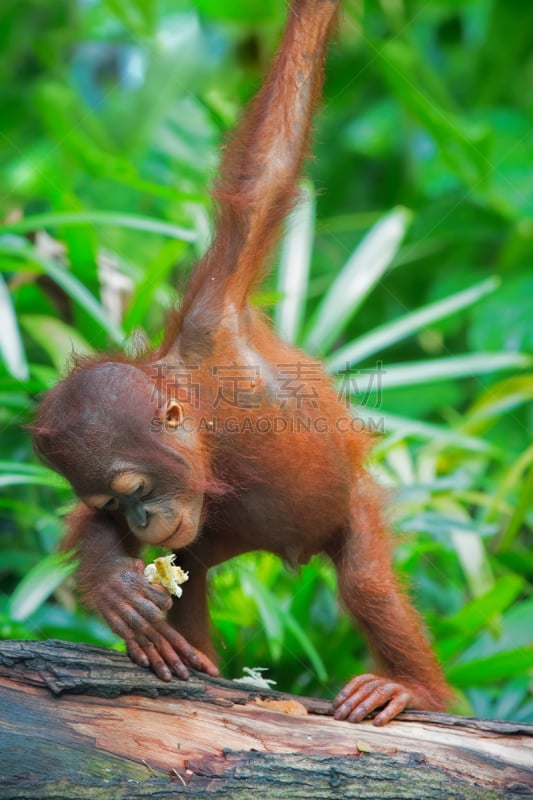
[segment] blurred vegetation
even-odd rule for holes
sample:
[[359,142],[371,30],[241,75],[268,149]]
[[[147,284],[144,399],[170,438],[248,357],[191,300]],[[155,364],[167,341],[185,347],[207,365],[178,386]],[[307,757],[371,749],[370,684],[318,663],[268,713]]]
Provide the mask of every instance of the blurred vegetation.
[[[373,469],[392,492],[397,564],[433,634],[436,648],[465,712],[533,722],[532,532],[533,448],[530,442],[533,388],[533,223],[531,110],[533,5],[493,0],[345,0],[343,19],[329,58],[324,104],[317,118],[314,151],[300,205],[290,222],[271,280],[256,299],[272,315],[280,333],[324,359],[333,373],[353,367],[338,379],[370,424],[387,429],[374,451]],[[285,12],[282,0],[3,0],[0,12],[0,321],[0,637],[57,637],[121,646],[104,625],[79,607],[73,583],[55,552],[73,496],[64,482],[36,462],[23,424],[30,422],[36,398],[65,371],[71,352],[113,346],[133,347],[139,327],[154,341],[192,263],[207,245],[212,211],[207,190],[217,165],[221,143],[259,81],[277,43]],[[337,605],[335,580],[331,567],[316,558],[295,577],[271,555],[257,554],[218,569],[213,581],[212,606],[226,676],[240,675],[244,666],[268,666],[280,689],[330,695],[351,675],[369,666],[365,644]],[[381,362],[381,383],[369,379]]]

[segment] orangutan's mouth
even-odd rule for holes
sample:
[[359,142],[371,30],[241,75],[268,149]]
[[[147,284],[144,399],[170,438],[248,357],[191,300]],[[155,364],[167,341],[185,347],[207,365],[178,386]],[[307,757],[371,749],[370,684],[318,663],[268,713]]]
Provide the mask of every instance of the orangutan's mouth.
[[164,541],[159,542],[159,546],[160,546],[166,547],[170,545],[165,544],[170,541],[169,540],[173,539],[175,535],[179,532],[180,529],[182,524],[183,518],[180,518],[180,519],[176,527],[170,535],[163,540]]

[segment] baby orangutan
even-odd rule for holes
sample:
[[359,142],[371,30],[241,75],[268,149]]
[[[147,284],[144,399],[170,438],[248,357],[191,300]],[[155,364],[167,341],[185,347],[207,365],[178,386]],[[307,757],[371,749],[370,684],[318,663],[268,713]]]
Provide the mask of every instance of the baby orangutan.
[[[80,560],[79,581],[85,599],[126,642],[129,655],[137,664],[152,668],[161,679],[188,678],[188,667],[218,675],[209,629],[206,580],[209,568],[247,551],[268,550],[291,563],[304,563],[315,553],[325,553],[335,564],[341,597],[366,634],[384,673],[355,676],[334,700],[336,718],[357,722],[379,709],[373,723],[383,725],[406,708],[441,710],[449,692],[439,667],[425,639],[418,616],[399,589],[391,569],[391,544],[382,519],[380,494],[362,466],[370,445],[367,434],[336,423],[347,414],[327,378],[307,356],[279,340],[248,300],[262,273],[283,221],[297,194],[297,182],[308,146],[313,111],[320,97],[326,46],[338,12],[336,0],[293,0],[281,46],[269,73],[225,151],[215,195],[218,208],[213,242],[194,270],[180,308],[170,319],[162,346],[135,359],[110,354],[79,360],[70,374],[43,398],[33,431],[36,448],[44,460],[68,479],[81,501],[71,517],[65,547],[76,548]],[[184,598],[173,603],[167,591],[146,581],[138,554],[143,544],[161,545],[177,552],[177,563],[190,574]],[[287,391],[297,366],[301,382],[311,381],[311,392]]]

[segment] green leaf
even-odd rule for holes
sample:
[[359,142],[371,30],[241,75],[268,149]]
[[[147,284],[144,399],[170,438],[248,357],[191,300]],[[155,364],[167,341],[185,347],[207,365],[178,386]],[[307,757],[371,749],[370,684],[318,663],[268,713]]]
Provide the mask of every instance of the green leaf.
[[152,262],[148,264],[143,277],[136,285],[131,299],[123,318],[123,327],[129,332],[144,324],[150,308],[154,302],[154,296],[160,286],[164,284],[170,272],[185,249],[185,245],[183,241],[170,240],[162,246]]
[[381,387],[370,388],[369,391],[379,391],[401,386],[410,386],[444,380],[468,377],[511,369],[523,369],[533,365],[533,357],[519,353],[475,353],[401,364],[388,365],[382,371],[383,378]]
[[509,470],[494,497],[494,505],[488,509],[487,516],[488,521],[496,516],[497,503],[501,502],[508,492],[517,491],[518,498],[514,505],[513,511],[499,543],[498,552],[504,552],[510,550],[531,507],[531,499],[533,487],[533,443],[522,453]]
[[[495,456],[499,451],[493,446],[481,438],[465,434],[452,428],[387,413],[373,412],[366,408],[357,408],[357,415],[368,432],[396,433],[395,442],[404,439],[409,439],[440,442],[451,447],[461,448],[467,451],[490,453]],[[377,444],[375,450],[379,451],[382,446]],[[388,443],[384,442],[383,446],[386,450]]]
[[43,349],[48,355],[59,373],[63,373],[66,365],[73,353],[80,354],[89,354],[94,351],[87,342],[75,329],[56,318],[30,314],[21,316],[20,320],[22,325],[27,332]]
[[346,368],[346,364],[353,364],[359,362],[378,351],[396,344],[407,337],[434,324],[441,319],[448,317],[473,304],[482,297],[493,291],[499,286],[500,282],[498,278],[490,278],[476,285],[442,300],[427,305],[395,321],[381,326],[337,351],[333,353],[326,363],[327,369],[331,372]]
[[251,572],[243,569],[241,573],[241,584],[243,592],[255,601],[265,632],[272,658],[277,661],[280,657],[282,650],[284,619],[285,612],[280,607],[279,599]]
[[130,29],[135,36],[141,39],[153,33],[153,22],[155,15],[155,0],[142,0],[142,2],[131,2],[131,0],[104,0],[105,4],[111,12],[115,14],[125,28]]
[[450,668],[447,672],[447,678],[455,687],[462,688],[474,686],[484,686],[507,679],[514,678],[521,674],[526,674],[533,666],[533,645],[527,645],[520,648],[499,653],[487,657],[476,659],[466,663],[460,663]]
[[268,644],[273,658],[278,661],[281,655],[285,629],[291,632],[307,655],[319,679],[324,682],[328,676],[323,662],[318,652],[308,636],[291,613],[284,608],[276,596],[254,573],[243,570],[241,574],[241,584],[246,594],[255,600],[266,632],[268,636]]
[[145,216],[112,212],[87,210],[82,212],[62,213],[52,213],[29,216],[17,222],[0,225],[0,236],[4,233],[21,233],[32,232],[40,229],[82,224],[114,227],[123,227],[176,239],[187,242],[196,242],[196,232],[170,223]]
[[54,488],[68,488],[69,484],[66,480],[45,466],[34,464],[24,464],[7,461],[0,461],[0,487],[13,485],[30,484],[46,486]]
[[42,364],[31,363],[30,367],[32,376],[38,383],[38,391],[45,391],[53,387],[57,383],[58,377],[57,370],[50,366]]
[[10,246],[0,240],[0,253],[5,255],[16,263],[23,259],[25,263],[17,268],[21,271],[33,271],[44,272],[76,303],[94,320],[103,328],[114,342],[118,344],[123,341],[124,335],[121,329],[110,319],[101,305],[95,298],[71,272],[51,259],[43,257],[32,247],[28,246],[23,240],[19,240],[16,247]]
[[450,538],[468,583],[471,593],[475,596],[479,596],[493,588],[494,578],[491,563],[484,543],[476,531],[465,530],[465,525],[451,524],[449,532]]
[[477,597],[446,620],[446,626],[456,630],[458,634],[447,637],[443,640],[438,648],[440,656],[446,661],[463,650],[465,646],[471,642],[474,635],[489,624],[493,618],[503,613],[518,597],[524,585],[524,580],[516,575],[510,574],[499,578],[489,591]]
[[402,208],[397,208],[377,223],[365,236],[335,279],[320,305],[313,321],[304,347],[308,352],[320,354],[326,351],[390,265],[404,236],[410,217],[409,211]]
[[287,628],[297,640],[301,647],[308,657],[314,669],[319,680],[325,682],[328,676],[324,663],[318,651],[309,637],[292,614],[288,613],[285,617],[285,624]]
[[533,275],[525,273],[506,280],[497,294],[488,298],[475,309],[469,332],[469,338],[472,349],[500,350],[529,352],[533,351],[533,327],[532,323],[533,301]]
[[470,409],[463,425],[465,430],[479,431],[500,415],[508,413],[514,409],[533,400],[533,372],[525,375],[514,375],[504,379],[493,385],[479,396]]
[[[487,124],[469,127],[447,106],[447,97],[441,82],[436,74],[429,71],[429,63],[422,60],[417,50],[396,39],[392,39],[384,44],[378,43],[374,45],[367,39],[373,50],[378,65],[403,106],[421,123],[432,136],[448,166],[467,185],[477,190],[484,186],[493,168],[490,156],[490,129]],[[439,90],[440,99],[435,98],[435,87]]]
[[305,308],[315,220],[315,208],[313,186],[307,181],[303,186],[300,202],[289,218],[287,231],[283,241],[278,272],[278,289],[282,298],[275,308],[275,325],[278,335],[286,341],[293,343],[297,341]]
[[75,569],[75,564],[67,561],[64,555],[54,553],[41,560],[19,583],[9,599],[9,612],[12,619],[17,622],[24,622],[48,598]]
[[0,350],[10,375],[19,380],[24,381],[29,378],[29,370],[24,348],[20,335],[15,312],[7,286],[2,276],[0,274],[0,318],[3,322],[0,326]]
[[207,14],[216,20],[230,21],[234,23],[244,21],[255,24],[266,23],[279,17],[279,5],[272,0],[252,0],[244,5],[238,0],[225,0],[224,4],[218,0],[195,0],[195,6],[202,12]]

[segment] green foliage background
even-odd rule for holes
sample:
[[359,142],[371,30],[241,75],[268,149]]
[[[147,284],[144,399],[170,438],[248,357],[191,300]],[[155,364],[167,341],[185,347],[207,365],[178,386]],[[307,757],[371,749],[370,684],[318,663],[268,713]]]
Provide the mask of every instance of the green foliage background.
[[[431,630],[438,652],[464,712],[532,722],[533,617],[531,536],[533,475],[532,418],[533,281],[532,100],[533,57],[528,36],[533,27],[533,6],[513,0],[380,0],[346,0],[342,22],[330,53],[324,103],[317,118],[314,151],[300,207],[288,228],[273,277],[256,301],[271,312],[279,331],[324,359],[333,373],[352,362],[351,398],[377,429],[383,422],[388,435],[378,441],[372,467],[392,492],[397,564]],[[212,211],[207,191],[218,161],[221,143],[260,80],[278,40],[285,12],[282,0],[3,0],[0,12],[0,448],[0,635],[4,637],[58,637],[122,646],[102,624],[78,607],[74,586],[55,552],[72,496],[62,481],[36,462],[22,425],[30,421],[36,397],[63,374],[71,352],[119,345],[141,327],[154,340],[191,264],[207,245]],[[273,557],[260,553],[219,568],[213,580],[212,607],[225,675],[237,676],[244,666],[267,666],[281,689],[330,695],[351,675],[372,665],[364,643],[337,605],[334,575],[329,565],[315,559],[296,577]],[[367,381],[378,360],[383,364],[382,390]]]

